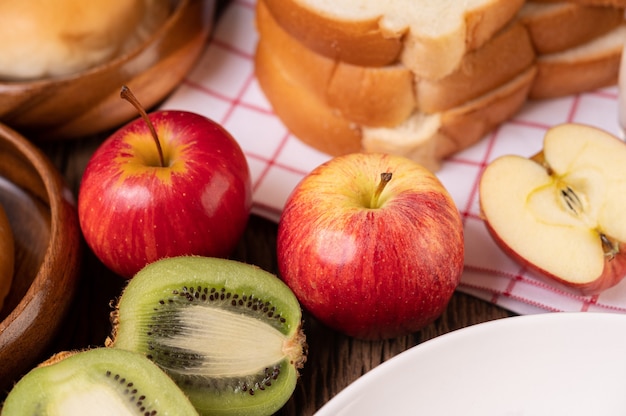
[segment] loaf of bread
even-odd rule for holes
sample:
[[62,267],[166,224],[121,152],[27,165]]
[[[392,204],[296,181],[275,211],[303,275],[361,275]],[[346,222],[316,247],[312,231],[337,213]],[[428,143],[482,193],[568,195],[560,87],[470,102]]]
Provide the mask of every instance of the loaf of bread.
[[438,169],[442,159],[476,142],[497,125],[509,118],[524,104],[535,73],[534,67],[535,53],[526,29],[513,18],[480,45],[464,53],[457,65],[448,75],[429,78],[417,74],[400,61],[380,66],[359,65],[332,58],[316,51],[300,41],[279,23],[265,0],[257,2],[257,27],[260,39],[256,55],[256,71],[257,79],[278,116],[297,137],[316,148],[332,155],[356,151],[384,151],[407,156],[434,170]]
[[434,171],[439,169],[442,159],[475,143],[497,125],[515,114],[526,100],[535,72],[534,65],[530,65],[503,84],[460,105],[447,110],[429,114],[414,109],[401,123],[388,127],[377,127],[351,120],[324,100],[324,94],[311,88],[306,84],[308,77],[290,61],[283,59],[285,50],[261,37],[255,55],[255,66],[257,79],[276,113],[293,134],[306,143],[328,154],[335,155],[358,151],[382,151],[407,156]]
[[131,50],[144,40],[166,19],[170,12],[170,2],[159,0],[31,0],[27,1],[0,1],[0,79],[9,80],[24,80],[72,74],[95,66]]
[[0,204],[0,310],[2,310],[3,305],[12,285],[15,265],[15,252],[13,232],[7,216],[2,204]]
[[257,28],[261,38],[291,75],[305,88],[316,94],[318,98],[350,121],[372,127],[393,127],[403,122],[416,110],[430,114],[452,109],[480,96],[511,80],[533,64],[535,56],[528,34],[519,22],[511,22],[479,48],[465,54],[458,68],[446,77],[433,80],[418,77],[402,64],[394,64],[378,67],[354,65],[332,59],[311,50],[294,38],[278,25],[262,0],[257,3]]
[[402,0],[391,2],[376,0],[349,0],[338,2],[322,0],[263,0],[279,24],[290,34],[312,50],[330,58],[352,64],[364,66],[381,66],[400,62],[419,77],[434,79],[448,75],[458,67],[463,56],[469,51],[480,47],[512,19],[523,5],[524,0],[474,0],[464,3],[460,8],[458,0],[442,0],[432,1]]
[[[259,38],[255,61],[257,79],[275,112],[296,137],[327,154],[336,155],[358,151],[385,152],[407,156],[434,171],[439,170],[442,160],[476,143],[497,126],[512,117],[531,98],[548,98],[585,91],[615,83],[624,39],[624,10],[614,7],[580,4],[577,0],[553,2],[547,0],[493,1],[478,0],[463,3],[444,1],[437,2],[412,0],[404,2],[297,0],[257,0],[257,26]],[[452,16],[464,16],[460,21]]]

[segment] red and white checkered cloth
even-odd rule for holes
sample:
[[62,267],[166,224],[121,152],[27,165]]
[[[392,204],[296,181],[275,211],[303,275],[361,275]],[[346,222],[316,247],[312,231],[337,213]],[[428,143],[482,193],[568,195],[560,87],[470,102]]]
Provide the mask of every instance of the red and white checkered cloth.
[[[480,172],[492,159],[504,154],[533,155],[542,148],[543,137],[548,127],[565,122],[577,122],[589,124],[617,134],[617,89],[613,87],[576,96],[528,103],[519,114],[483,139],[480,143],[448,160],[437,174],[454,198],[464,218],[466,245],[465,270],[458,290],[492,302],[519,314],[527,314],[550,311],[598,311],[626,313],[626,280],[621,284],[596,296],[583,296],[533,274],[508,258],[491,240],[479,215],[477,185]],[[253,178],[254,213],[275,221],[279,219],[283,205],[293,188],[307,173],[330,157],[303,144],[289,132],[275,115],[254,77],[253,57],[257,39],[254,23],[255,0],[232,0],[215,26],[213,37],[195,68],[189,73],[183,83],[163,104],[162,108],[188,110],[203,114],[222,124],[238,141],[246,154]]]

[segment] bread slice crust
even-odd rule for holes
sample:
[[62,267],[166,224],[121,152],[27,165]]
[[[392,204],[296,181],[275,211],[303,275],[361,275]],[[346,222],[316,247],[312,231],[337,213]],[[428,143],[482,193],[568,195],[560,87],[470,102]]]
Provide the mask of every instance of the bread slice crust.
[[[401,4],[370,0],[358,3],[363,7],[358,7],[350,1],[339,3],[329,0],[263,0],[278,23],[289,33],[309,48],[330,58],[361,66],[384,66],[400,61],[419,77],[433,79],[444,77],[456,69],[466,52],[480,47],[511,20],[522,7],[524,0],[470,0],[465,9],[458,8],[458,0],[440,0],[433,2],[410,0],[401,0]],[[384,9],[388,4],[393,4],[389,11]]]
[[617,84],[624,39],[626,39],[626,24],[623,24],[605,35],[579,46],[559,53],[540,55],[537,60],[538,72],[529,95],[533,99],[542,99],[566,96],[609,86]]
[[563,2],[551,3],[536,0],[527,1],[519,13],[519,19],[528,29],[534,47],[538,54],[547,54],[561,52],[588,42],[609,32],[624,22],[624,10],[615,7],[597,6],[589,6],[572,2]]
[[297,82],[347,119],[359,123],[368,123],[375,126],[393,126],[406,119],[416,106],[413,74],[405,67],[400,64],[387,65],[379,67],[359,66],[332,59],[314,52],[289,34],[278,24],[262,1],[257,2],[256,19],[257,30],[264,44],[271,48],[276,57]]
[[349,121],[338,112],[330,107],[308,88],[304,87],[297,75],[292,74],[287,66],[283,65],[275,49],[261,39],[258,44],[255,59],[256,77],[275,113],[283,122],[289,131],[301,141],[318,150],[333,156],[359,151],[384,151],[407,156],[435,172],[439,169],[443,159],[472,145],[484,137],[489,131],[515,114],[525,104],[536,70],[534,65],[500,87],[462,105],[446,111],[429,115],[416,111],[400,124],[390,127],[373,127]]

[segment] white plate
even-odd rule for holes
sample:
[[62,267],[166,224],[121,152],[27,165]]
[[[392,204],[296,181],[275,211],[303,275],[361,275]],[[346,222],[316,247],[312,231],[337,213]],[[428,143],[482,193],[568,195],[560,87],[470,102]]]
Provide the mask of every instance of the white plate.
[[398,355],[369,372],[342,391],[318,411],[317,416],[358,415],[481,415],[551,415],[626,415],[626,316],[606,313],[547,313],[509,318],[476,325],[449,333],[425,342]]

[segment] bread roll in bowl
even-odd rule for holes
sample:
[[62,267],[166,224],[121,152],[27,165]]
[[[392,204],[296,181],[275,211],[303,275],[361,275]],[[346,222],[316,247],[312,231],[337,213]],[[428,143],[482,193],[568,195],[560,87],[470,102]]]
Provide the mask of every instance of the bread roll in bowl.
[[217,0],[142,0],[168,9],[168,16],[150,34],[138,27],[138,34],[144,33],[145,39],[131,50],[88,69],[70,75],[27,80],[0,80],[0,121],[12,127],[33,141],[78,139],[117,128],[137,116],[136,110],[119,98],[119,92],[122,85],[128,85],[146,108],[152,108],[164,99],[173,89],[177,87],[202,54],[213,26]]
[[105,62],[137,46],[168,17],[171,2],[160,0],[27,0],[23,1],[0,1],[0,79],[17,80],[35,79],[73,74]]

